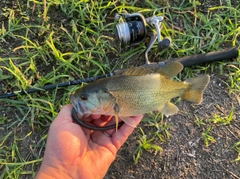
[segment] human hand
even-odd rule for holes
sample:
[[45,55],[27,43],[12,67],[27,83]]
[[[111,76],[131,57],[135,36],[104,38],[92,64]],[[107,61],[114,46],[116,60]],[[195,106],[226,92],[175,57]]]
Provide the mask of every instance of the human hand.
[[[132,132],[134,128],[124,123],[116,133],[115,129],[106,131],[110,136],[105,135],[102,131],[93,131],[84,128],[73,122],[71,115],[72,105],[65,105],[62,109],[50,127],[43,161],[36,178],[74,178],[89,179],[93,178],[95,179],[104,177],[110,165],[114,161],[117,152]],[[95,125],[100,126],[115,124],[115,120],[108,120],[109,116],[99,115],[92,115],[85,119],[81,119],[86,122],[90,122]],[[143,116],[137,116],[131,118],[136,122],[136,126],[141,120]]]

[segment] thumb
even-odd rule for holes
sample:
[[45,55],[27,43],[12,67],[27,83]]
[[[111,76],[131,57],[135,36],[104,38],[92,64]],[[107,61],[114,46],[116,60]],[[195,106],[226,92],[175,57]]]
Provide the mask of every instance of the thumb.
[[[122,127],[116,132],[112,135],[112,142],[118,150],[120,148],[127,139],[132,132],[133,132],[134,128],[134,127],[127,125],[129,124],[124,123]],[[134,126],[137,126],[139,124],[143,117],[143,115],[138,115],[140,116],[133,116],[131,117],[133,121],[134,121],[136,125]]]
[[56,118],[54,120],[52,124],[57,124],[68,123],[72,123],[73,121],[71,114],[72,108],[73,108],[71,104],[69,104],[64,106],[63,106]]

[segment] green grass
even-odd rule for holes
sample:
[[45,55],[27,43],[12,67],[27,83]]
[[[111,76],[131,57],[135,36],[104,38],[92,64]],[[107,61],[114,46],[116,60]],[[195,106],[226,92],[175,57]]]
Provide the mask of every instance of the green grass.
[[155,141],[154,135],[152,138],[148,139],[147,137],[148,137],[144,132],[142,129],[143,128],[139,128],[142,134],[142,135],[139,136],[138,145],[133,154],[133,159],[136,165],[138,163],[139,159],[140,158],[142,153],[145,149],[145,151],[153,152],[153,151],[155,152],[162,151],[162,148],[160,146],[153,144],[154,139]]
[[202,137],[206,146],[208,147],[210,144],[211,143],[215,143],[216,141],[214,137],[210,134],[212,128],[210,127],[212,126],[208,126],[207,129],[202,132]]
[[153,113],[149,113],[148,116],[143,118],[142,122],[146,123],[149,126],[153,127],[153,131],[151,132],[147,132],[146,130],[146,134],[142,128],[139,128],[141,133],[141,135],[139,135],[138,145],[133,154],[133,159],[135,163],[136,164],[137,164],[143,152],[145,151],[153,153],[154,152],[155,154],[162,151],[162,148],[154,143],[162,143],[167,141],[170,140],[171,135],[170,134],[168,130],[171,125],[171,123],[167,123],[164,118],[164,116],[160,113],[155,114]]
[[163,114],[159,113],[155,114],[156,113],[150,113],[149,112],[148,117],[143,118],[143,120],[142,121],[147,123],[149,126],[154,127],[154,132],[150,132],[149,134],[151,138],[158,138],[161,142],[165,142],[170,139],[171,136],[168,130],[171,125],[171,123],[166,122]]
[[[19,0],[15,0],[13,8],[3,3],[1,7],[2,14],[0,14],[3,23],[0,27],[0,92],[5,93],[12,91],[24,90],[32,88],[38,88],[44,85],[69,81],[81,78],[94,76],[111,72],[116,69],[133,65],[139,65],[144,63],[143,53],[145,49],[144,43],[135,48],[124,48],[114,41],[114,29],[116,24],[113,20],[115,12],[140,12],[147,17],[155,15],[164,15],[165,19],[163,26],[163,36],[168,36],[172,38],[172,46],[168,49],[158,52],[156,43],[149,55],[151,61],[159,61],[165,59],[213,51],[232,46],[239,46],[240,38],[240,17],[239,6],[233,5],[229,2],[221,6],[214,6],[200,12],[201,7],[198,1],[183,1],[178,4],[171,3],[166,1],[146,1],[142,3],[135,1],[119,1],[67,0],[27,0],[23,2]],[[0,178],[16,178],[30,176],[34,177],[42,159],[48,128],[62,106],[69,103],[69,96],[78,86],[74,86],[49,91],[25,95],[20,95],[16,98],[0,99],[0,107],[1,111],[0,118]],[[185,69],[183,73],[179,75],[179,79],[183,80],[200,73],[211,73],[215,71],[226,76],[230,94],[236,94],[240,92],[240,57],[237,61],[217,62]],[[160,150],[160,147],[152,143],[158,138],[162,143],[170,139],[169,124],[160,117],[153,116],[145,123],[152,127],[154,132],[148,133],[143,131],[139,138],[139,146],[136,150],[135,162],[138,160],[142,151],[150,149]],[[208,129],[203,133],[205,138],[209,140]],[[24,145],[24,141],[29,141],[28,145]],[[201,120],[197,124],[202,125]],[[224,119],[229,116],[223,116]],[[237,146],[233,148],[238,150]]]
[[222,117],[217,114],[214,114],[212,118],[209,120],[215,124],[220,125],[229,125],[233,119],[234,112],[234,108],[231,109],[233,110],[231,110],[229,115],[225,117],[226,116]]
[[239,162],[240,160],[240,141],[236,142],[232,147],[232,149],[236,151],[238,153],[237,158],[232,161],[235,162]]
[[[217,113],[212,115],[209,119],[204,119],[200,118],[195,115],[195,119],[194,122],[197,126],[199,128],[202,130],[202,134],[201,136],[205,145],[208,147],[211,144],[215,143],[216,141],[212,134],[213,133],[212,131],[213,129],[218,130],[218,129],[221,130],[219,127],[220,126],[230,125],[234,118],[235,112],[234,114],[235,108],[232,108],[228,115],[221,114],[217,114]],[[220,107],[218,106],[215,107],[220,109]]]
[[199,127],[207,125],[206,124],[204,121],[204,119],[198,119],[200,118],[195,115],[196,120],[195,118],[194,123]]

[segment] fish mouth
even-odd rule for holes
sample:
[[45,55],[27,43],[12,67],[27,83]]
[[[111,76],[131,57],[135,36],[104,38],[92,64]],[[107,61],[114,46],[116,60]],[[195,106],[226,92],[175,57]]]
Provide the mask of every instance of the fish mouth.
[[87,109],[84,103],[80,101],[79,101],[75,98],[73,97],[75,96],[71,96],[71,101],[73,105],[73,106],[75,109],[79,118],[85,118],[89,116],[91,114],[87,113]]

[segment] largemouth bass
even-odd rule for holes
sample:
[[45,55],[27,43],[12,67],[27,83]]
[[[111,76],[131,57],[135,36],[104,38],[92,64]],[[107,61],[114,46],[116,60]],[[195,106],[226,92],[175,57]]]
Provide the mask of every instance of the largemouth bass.
[[179,108],[169,101],[176,97],[180,97],[186,100],[199,104],[202,103],[203,93],[209,82],[210,77],[207,75],[200,76],[195,78],[190,78],[183,82],[170,80],[183,70],[183,65],[178,62],[172,62],[154,71],[147,68],[139,67],[133,67],[126,70],[122,75],[101,79],[79,89],[73,94],[71,96],[71,100],[74,107],[78,114],[81,116],[85,114],[102,114],[114,116],[116,117],[116,125],[118,122],[118,118],[120,118],[126,123],[134,127],[134,124],[129,116],[134,116],[147,113],[156,110],[168,116],[177,113]]

